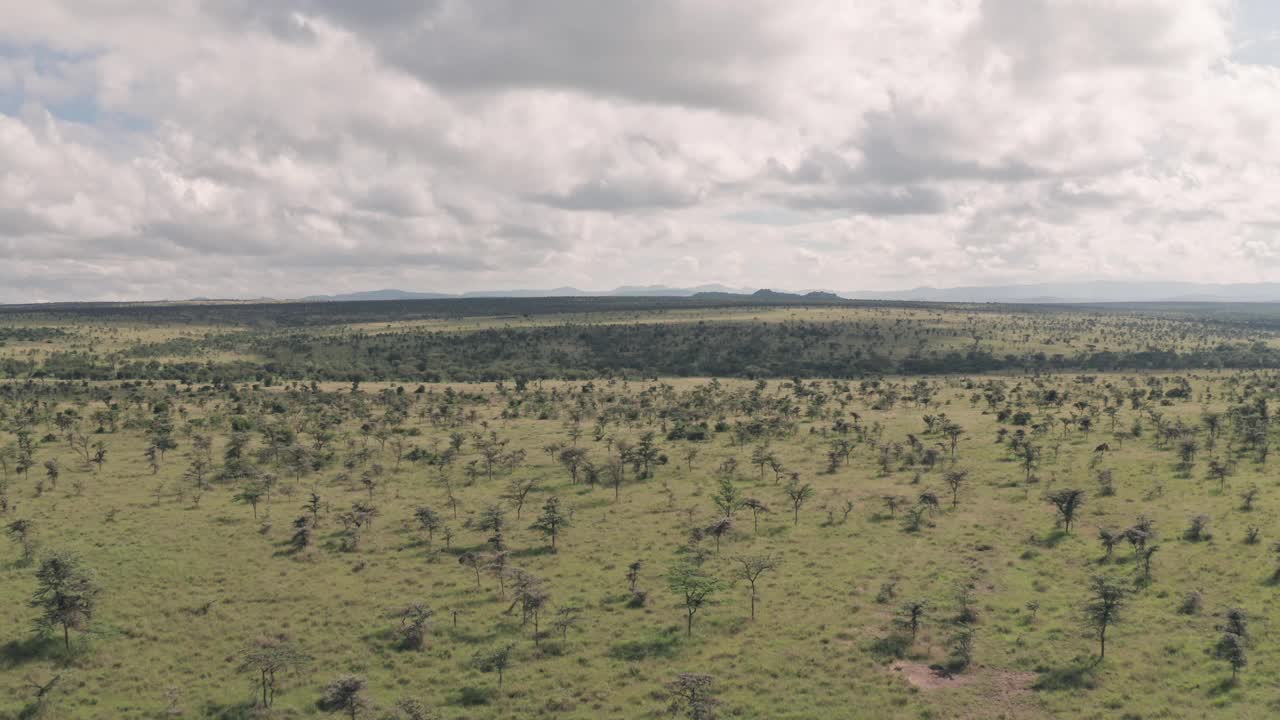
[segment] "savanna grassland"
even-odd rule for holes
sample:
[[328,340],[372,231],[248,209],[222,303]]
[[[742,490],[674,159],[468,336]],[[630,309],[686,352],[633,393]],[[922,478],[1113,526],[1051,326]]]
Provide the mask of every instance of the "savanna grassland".
[[602,718],[1267,718],[1280,714],[1274,620],[1280,583],[1280,497],[1269,453],[1280,381],[1276,309],[1267,306],[1003,307],[781,301],[573,300],[239,306],[105,306],[10,309],[0,319],[0,717],[99,718]]

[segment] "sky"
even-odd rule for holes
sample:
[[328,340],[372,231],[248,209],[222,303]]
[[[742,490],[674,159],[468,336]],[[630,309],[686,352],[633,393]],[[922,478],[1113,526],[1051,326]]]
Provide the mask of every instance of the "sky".
[[1270,0],[573,0],[0,0],[0,302],[297,296],[385,288],[440,292],[569,286],[590,289],[649,284],[856,290],[1103,279],[1149,279],[1227,282],[1280,281],[1280,2]]

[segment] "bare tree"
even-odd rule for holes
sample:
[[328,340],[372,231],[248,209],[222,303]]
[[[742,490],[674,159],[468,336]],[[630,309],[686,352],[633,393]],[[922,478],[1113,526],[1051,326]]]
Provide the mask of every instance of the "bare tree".
[[781,559],[771,553],[763,555],[753,555],[739,556],[734,558],[738,566],[735,572],[736,576],[748,583],[750,590],[750,599],[751,617],[754,621],[756,615],[756,607],[758,595],[757,590],[757,582],[764,573],[775,569],[780,565]]
[[810,483],[800,483],[798,477],[793,476],[791,480],[786,487],[785,491],[793,506],[793,525],[798,525],[798,514],[801,507],[815,493]]

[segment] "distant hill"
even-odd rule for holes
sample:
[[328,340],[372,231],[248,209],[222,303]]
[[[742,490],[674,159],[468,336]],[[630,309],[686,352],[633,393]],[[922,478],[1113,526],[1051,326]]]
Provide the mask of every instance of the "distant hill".
[[298,300],[305,302],[374,301],[408,300],[419,299],[439,299],[455,297],[449,294],[410,292],[393,289],[380,290],[330,295],[316,295],[304,297]]
[[944,288],[923,287],[899,291],[852,291],[839,293],[845,298],[937,302],[1053,303],[1152,302],[1280,302],[1280,283],[1211,284],[1186,282],[1136,281],[1091,281],[1084,282],[1042,283],[1017,285],[975,286]]
[[[857,290],[836,293],[824,290],[794,292],[770,289],[736,288],[720,284],[707,284],[689,287],[676,287],[664,285],[622,286],[609,290],[584,290],[569,286],[546,289],[503,289],[450,293],[389,289],[289,298],[217,298],[199,297],[182,300],[140,300],[113,304],[216,304],[438,300],[457,299],[634,297],[639,298],[700,298],[706,300],[741,301],[750,297],[765,301],[775,299],[784,302],[826,302],[844,299],[855,300],[962,303],[1059,304],[1126,303],[1280,303],[1280,283],[1230,283],[1222,284],[1164,281],[1084,281],[980,286],[922,287],[906,290]],[[58,305],[85,304],[72,302]]]
[[622,286],[612,290],[592,291],[569,287],[561,287],[549,289],[523,289],[479,291],[452,294],[448,293],[416,292],[392,289],[328,295],[316,295],[299,298],[302,302],[328,302],[468,298],[576,297],[689,297],[700,293],[713,292],[739,295],[752,293],[751,289],[735,288],[717,284],[711,284],[688,288],[671,287],[663,285],[637,286]]

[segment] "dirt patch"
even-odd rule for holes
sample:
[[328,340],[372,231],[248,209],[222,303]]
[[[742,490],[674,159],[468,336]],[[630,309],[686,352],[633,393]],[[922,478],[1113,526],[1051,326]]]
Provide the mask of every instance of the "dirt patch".
[[991,697],[1010,700],[1021,694],[1028,692],[1038,677],[1035,673],[976,666],[963,674],[949,675],[925,664],[899,660],[891,664],[890,669],[899,674],[912,685],[923,690],[934,690],[959,687],[972,684],[977,684],[989,690]]
[[997,687],[1006,692],[1011,693],[1029,690],[1039,677],[1035,672],[1023,672],[1011,670],[989,670],[988,672]]
[[973,675],[949,675],[939,672],[924,664],[904,661],[898,661],[891,664],[891,669],[899,674],[914,686],[924,690],[933,690],[958,687],[965,685],[973,681]]
[[1036,707],[1031,688],[1038,676],[1034,673],[974,665],[963,674],[950,676],[936,671],[927,664],[904,661],[898,661],[889,666],[890,670],[924,693],[970,686],[975,692],[955,696],[957,700],[967,698],[958,704],[953,704],[949,716],[964,720],[987,720],[993,717],[1003,717],[1019,720],[1045,717],[1044,713]]

